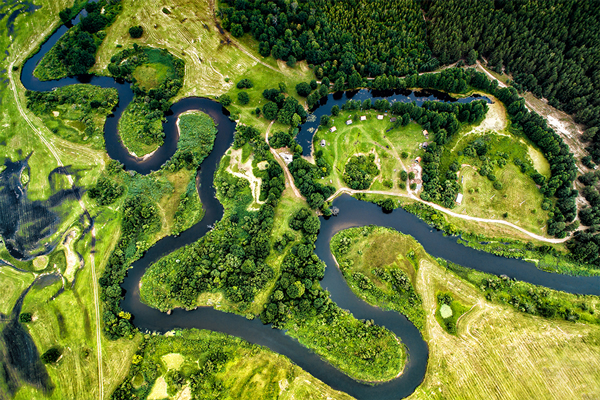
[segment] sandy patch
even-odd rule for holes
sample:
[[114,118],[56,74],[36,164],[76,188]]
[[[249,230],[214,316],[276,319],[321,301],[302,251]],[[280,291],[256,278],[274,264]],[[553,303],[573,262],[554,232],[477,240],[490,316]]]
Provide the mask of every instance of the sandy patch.
[[190,400],[192,396],[191,387],[190,389],[189,385],[186,385],[181,392],[180,392],[175,396],[175,400]]
[[179,353],[170,353],[163,356],[162,357],[163,362],[165,363],[168,369],[172,369],[179,370],[181,366],[185,360],[183,356]]
[[262,179],[255,176],[252,171],[252,166],[253,156],[250,156],[246,162],[242,163],[241,159],[242,155],[242,150],[231,149],[231,160],[229,165],[226,170],[228,172],[236,177],[246,179],[250,184],[250,188],[255,202],[249,206],[249,209],[254,210],[258,209],[257,205],[263,204],[265,202],[259,200],[260,196],[260,190],[262,182]]
[[53,111],[54,118],[55,117],[59,117],[60,114],[59,111]]
[[65,251],[66,261],[66,268],[64,276],[69,282],[73,281],[75,274],[80,265],[79,262],[79,258],[77,254],[73,249],[73,244],[74,240],[78,237],[78,232],[75,228],[67,234],[63,243]]
[[566,123],[551,115],[547,115],[546,118],[549,124],[553,129],[566,136],[572,138],[574,137],[574,135],[568,128]]
[[200,306],[219,306],[220,304],[223,299],[223,294],[221,293],[207,293],[205,292],[198,296],[197,304]]
[[162,376],[158,378],[153,386],[151,391],[147,398],[149,400],[159,400],[167,398],[169,398],[169,396],[167,392],[167,384],[164,378]]

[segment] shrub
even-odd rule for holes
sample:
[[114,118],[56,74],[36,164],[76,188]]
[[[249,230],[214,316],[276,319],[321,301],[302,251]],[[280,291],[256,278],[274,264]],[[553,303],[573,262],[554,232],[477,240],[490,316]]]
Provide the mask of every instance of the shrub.
[[232,101],[230,97],[226,94],[222,94],[224,95],[219,96],[219,102],[225,107],[229,106],[230,105]]
[[401,157],[404,159],[408,158],[408,152],[404,151],[401,153]]
[[241,80],[236,85],[238,89],[252,88],[253,87],[253,83],[248,79],[245,78]]
[[309,84],[305,82],[302,82],[296,85],[296,90],[299,96],[307,97],[310,94],[312,90],[310,84]]
[[42,354],[41,359],[45,364],[55,363],[60,357],[61,353],[59,349],[55,347],[52,347],[44,353]]
[[32,314],[27,312],[26,312],[19,314],[19,321],[23,323],[27,323],[32,321]]
[[493,185],[493,187],[497,190],[501,190],[503,188],[503,184],[501,182],[497,181],[495,181]]
[[129,33],[132,39],[133,38],[140,38],[143,34],[143,27],[141,26],[134,26],[129,28]]
[[245,92],[239,92],[237,98],[238,96],[238,102],[242,105],[248,104],[250,100],[249,95]]
[[400,173],[400,178],[402,181],[406,181],[408,178],[408,173],[404,170],[403,169]]
[[410,185],[410,189],[413,190],[415,190],[417,186],[417,184],[415,183],[411,183]]

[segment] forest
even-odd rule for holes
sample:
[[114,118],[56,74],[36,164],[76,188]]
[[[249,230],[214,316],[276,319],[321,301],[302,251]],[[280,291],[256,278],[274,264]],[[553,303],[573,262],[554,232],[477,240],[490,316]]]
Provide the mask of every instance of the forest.
[[520,0],[492,0],[472,1],[452,0],[441,2],[427,0],[421,3],[430,20],[428,24],[430,48],[443,65],[465,58],[468,63],[474,63],[477,58],[484,58],[495,71],[511,74],[514,80],[511,84],[518,89],[531,91],[536,97],[547,99],[549,104],[574,116],[575,120],[593,129],[585,135],[591,142],[589,150],[596,161],[600,161],[600,135],[595,135],[600,124],[600,3],[583,0],[550,0],[539,2]]
[[284,60],[292,65],[301,60],[316,66],[316,79],[328,77],[332,82],[340,78],[344,80],[356,72],[362,76],[377,76],[385,73],[389,75],[400,76],[426,69],[432,69],[437,66],[426,44],[425,25],[418,2],[413,0],[362,0],[332,2],[325,0],[314,0],[303,2],[286,2],[281,0],[265,3],[242,0],[226,0],[227,6],[218,9],[224,26],[235,37],[240,37],[247,33],[253,36],[259,43],[259,52],[264,57],[271,55],[275,58]]

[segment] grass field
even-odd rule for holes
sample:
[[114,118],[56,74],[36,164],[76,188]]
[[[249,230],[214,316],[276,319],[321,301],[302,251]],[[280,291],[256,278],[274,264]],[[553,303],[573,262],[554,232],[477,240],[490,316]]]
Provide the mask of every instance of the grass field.
[[[261,88],[259,80],[272,85],[268,87],[276,87],[278,82],[297,77],[305,81],[309,80],[307,72],[299,66],[292,70],[285,66],[279,67],[275,61],[267,59],[265,65],[261,64],[263,58],[253,49],[245,50],[245,44],[253,41],[247,38],[240,44],[226,33],[221,35],[214,21],[211,4],[208,0],[198,1],[181,0],[140,3],[134,0],[124,0],[122,12],[112,26],[107,29],[107,36],[98,51],[97,62],[93,72],[104,72],[118,44],[128,48],[133,42],[159,48],[165,48],[184,60],[186,65],[184,85],[179,93],[179,97],[198,96],[215,96],[230,91],[242,77],[251,78],[260,94],[265,87]],[[132,39],[127,31],[133,25],[141,25],[144,29],[144,35],[139,39]],[[165,6],[171,13],[165,14],[162,10]],[[288,87],[292,93],[291,81]],[[246,51],[239,50],[238,46]]]
[[[351,155],[376,152],[381,174],[375,178],[370,190],[384,190],[402,193],[406,193],[406,187],[399,183],[399,175],[402,170],[407,170],[416,157],[425,153],[418,145],[425,140],[421,127],[414,122],[404,127],[393,128],[390,132],[385,132],[392,127],[387,116],[382,120],[377,119],[378,112],[374,110],[362,112],[342,112],[335,118],[332,125],[337,128],[336,132],[331,133],[328,128],[320,127],[313,138],[314,148],[323,150],[323,156],[328,163],[333,166],[331,175],[324,179],[331,179],[334,186],[338,188],[347,186],[343,179],[344,168]],[[393,187],[389,188],[383,185],[383,180],[391,180]],[[401,155],[405,150],[409,155],[406,159],[402,159]],[[353,125],[346,125],[346,119],[353,119]],[[359,121],[361,115],[368,116],[366,121]],[[324,139],[327,146],[321,147],[319,143]]]
[[[515,164],[515,160],[520,160],[549,178],[549,164],[540,152],[522,138],[512,135],[506,130],[500,132],[490,131],[469,133],[458,137],[446,145],[440,166],[440,174],[445,175],[449,165],[455,162],[460,167],[458,175],[464,197],[462,203],[454,208],[455,212],[477,217],[506,220],[537,234],[542,234],[549,214],[541,208],[543,197],[532,178],[525,173]],[[468,156],[465,150],[474,143],[485,143],[488,149],[484,161],[478,156]],[[496,179],[492,181],[478,172],[485,164],[489,166]],[[502,185],[500,189],[495,188],[496,181]]]
[[[395,232],[388,238],[390,255],[364,251],[362,265],[370,263],[368,256],[373,258],[373,265],[391,260],[396,252],[403,256],[412,250],[423,255],[416,272],[415,288],[422,298],[426,317],[424,337],[428,343],[430,352],[427,372],[423,383],[408,399],[499,399],[554,398],[574,399],[599,397],[600,390],[595,383],[600,379],[600,330],[599,326],[555,320],[548,320],[515,311],[511,306],[488,302],[480,291],[440,265],[412,238]],[[440,291],[450,293],[455,300],[468,307],[468,311],[457,321],[457,335],[451,335],[442,328],[435,317],[438,309],[437,295]],[[380,233],[375,233],[368,238],[369,245],[376,248],[387,245],[381,243]],[[573,300],[577,296],[564,294]]]
[[[394,310],[405,315],[420,330],[424,330],[424,314],[421,304],[421,299],[415,295],[414,286],[416,282],[417,267],[420,260],[428,255],[421,249],[410,250],[412,242],[410,236],[399,235],[392,229],[381,227],[370,226],[359,228],[353,228],[337,233],[330,242],[330,247],[338,265],[353,292],[365,301],[383,308]],[[398,270],[403,273],[398,274]]]
[[[187,331],[176,331],[174,335],[163,337],[151,337],[147,339],[144,352],[144,358],[134,374],[128,377],[139,394],[146,393],[149,399],[189,399],[192,392],[190,378],[200,369],[203,373],[199,393],[213,387],[212,393],[218,393],[218,399],[283,399],[352,399],[348,395],[334,390],[313,377],[289,361],[286,357],[276,354],[265,348],[250,344],[240,339],[214,332],[206,331],[191,330]],[[214,362],[215,349],[220,355],[221,362]],[[172,376],[183,377],[177,384]],[[211,364],[214,368],[208,369],[207,364]]]

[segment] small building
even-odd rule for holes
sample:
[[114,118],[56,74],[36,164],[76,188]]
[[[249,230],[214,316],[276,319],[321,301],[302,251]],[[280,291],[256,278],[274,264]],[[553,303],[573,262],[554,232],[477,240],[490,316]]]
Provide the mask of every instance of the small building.
[[360,119],[362,121],[364,121],[368,118],[365,116],[361,116]]
[[460,205],[462,203],[463,195],[462,193],[459,193],[457,194],[456,203]]
[[332,132],[332,133],[336,131],[338,129],[334,126],[330,128],[330,132]]
[[425,137],[428,137],[428,131],[427,130],[423,130],[423,133]]
[[352,120],[350,119],[346,121],[346,125],[351,125],[352,124]]
[[420,156],[416,158],[415,161],[415,162],[420,163],[421,161],[421,157]]
[[326,142],[325,139],[322,139],[320,143],[321,146],[324,147],[326,146]]
[[382,115],[378,115],[377,118],[379,120],[383,120],[384,118],[384,116]]
[[428,142],[423,142],[422,144],[422,148],[427,148],[428,146]]
[[390,117],[390,122],[396,122],[397,120],[397,118],[396,117],[392,117],[391,119]]

